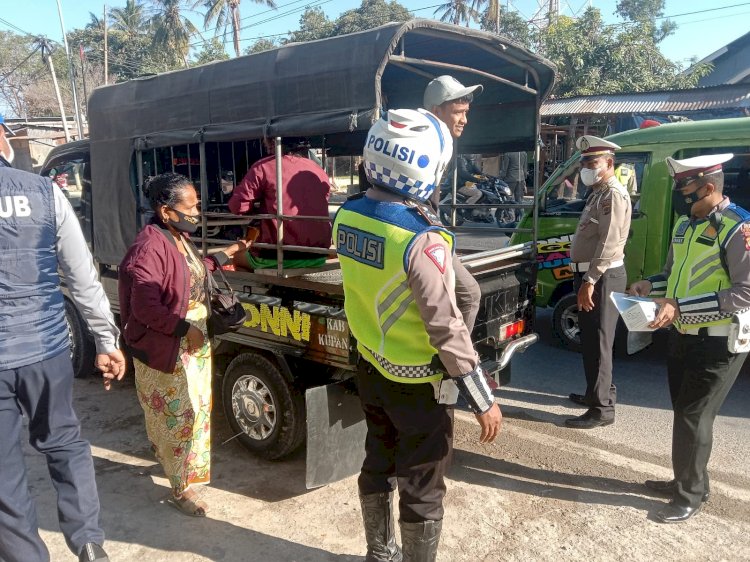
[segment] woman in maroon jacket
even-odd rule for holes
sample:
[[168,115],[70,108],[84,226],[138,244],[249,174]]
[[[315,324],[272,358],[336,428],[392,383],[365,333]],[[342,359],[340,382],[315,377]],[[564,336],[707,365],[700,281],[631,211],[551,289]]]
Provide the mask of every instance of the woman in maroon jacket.
[[119,291],[123,336],[134,358],[136,389],[145,414],[147,435],[172,487],[170,503],[185,513],[194,516],[205,516],[207,508],[191,485],[208,483],[210,478],[211,351],[206,325],[207,315],[206,275],[229,260],[238,251],[247,251],[247,243],[241,241],[203,260],[187,237],[196,231],[200,222],[196,190],[188,178],[178,174],[168,173],[152,178],[144,188],[155,214],[150,224],[141,231],[119,267]]

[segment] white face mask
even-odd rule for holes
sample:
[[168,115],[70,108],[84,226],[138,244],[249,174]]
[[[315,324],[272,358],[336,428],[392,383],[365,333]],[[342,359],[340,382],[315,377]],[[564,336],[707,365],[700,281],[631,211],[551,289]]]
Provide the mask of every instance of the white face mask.
[[601,179],[602,172],[600,168],[591,169],[589,168],[582,168],[580,172],[580,177],[582,182],[587,186],[592,186],[598,183]]

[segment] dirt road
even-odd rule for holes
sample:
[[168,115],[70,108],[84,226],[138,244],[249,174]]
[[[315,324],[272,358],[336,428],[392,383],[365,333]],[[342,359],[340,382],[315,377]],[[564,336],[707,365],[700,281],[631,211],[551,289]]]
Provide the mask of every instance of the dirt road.
[[[666,500],[650,496],[640,483],[646,478],[669,477],[669,410],[663,398],[653,403],[634,399],[642,394],[659,396],[662,389],[648,369],[657,369],[647,361],[630,365],[631,379],[620,383],[624,394],[616,425],[580,433],[559,426],[562,419],[578,412],[562,398],[579,383],[579,357],[539,344],[533,355],[518,360],[513,384],[502,392],[505,429],[497,444],[477,445],[478,427],[468,413],[457,414],[455,458],[449,477],[445,524],[439,562],[625,560],[750,560],[750,478],[746,469],[750,448],[746,401],[750,380],[739,381],[739,403],[728,404],[730,415],[720,417],[712,463],[713,495],[703,512],[685,524],[668,526],[655,523],[650,517]],[[76,406],[94,453],[109,551],[113,561],[345,561],[363,560],[364,548],[355,477],[311,492],[304,489],[304,451],[284,463],[269,463],[252,458],[236,441],[223,442],[232,436],[220,410],[215,411],[213,480],[203,496],[212,508],[208,519],[191,519],[164,503],[168,493],[165,477],[150,452],[131,379],[105,394],[95,379],[75,381]],[[58,529],[52,490],[42,458],[29,450],[30,483],[39,503],[39,524],[54,561],[73,560]]]

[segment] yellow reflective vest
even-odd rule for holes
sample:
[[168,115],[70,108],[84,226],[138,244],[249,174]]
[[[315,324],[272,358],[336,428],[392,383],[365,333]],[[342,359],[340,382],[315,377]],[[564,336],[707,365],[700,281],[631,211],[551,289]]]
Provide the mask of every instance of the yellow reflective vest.
[[346,317],[362,356],[388,379],[405,383],[422,383],[442,379],[442,372],[432,364],[437,351],[430,343],[426,329],[408,284],[408,256],[413,242],[421,234],[430,230],[439,232],[453,252],[453,235],[444,229],[431,224],[414,209],[400,203],[376,201],[366,197],[360,197],[346,202],[338,212],[334,221],[333,236],[342,270]]
[[[673,231],[672,244],[673,261],[667,284],[666,297],[680,299],[715,292],[731,287],[731,280],[725,263],[724,248],[726,242],[737,227],[749,218],[747,212],[733,204],[722,210],[721,222],[707,220],[697,221],[691,229],[690,219],[686,216],[679,217]],[[731,314],[709,315],[716,318],[702,322],[680,323],[678,318],[674,325],[679,329],[684,326],[695,328],[713,326],[731,323]]]

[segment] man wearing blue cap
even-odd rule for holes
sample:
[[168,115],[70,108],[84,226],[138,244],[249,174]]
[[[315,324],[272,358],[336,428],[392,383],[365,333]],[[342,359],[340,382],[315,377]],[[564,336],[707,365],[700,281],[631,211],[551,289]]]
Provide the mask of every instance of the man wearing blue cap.
[[67,287],[94,337],[97,350],[96,367],[103,372],[105,389],[125,374],[125,359],[117,347],[119,334],[77,218],[61,190],[53,188],[49,179],[12,168],[13,151],[7,138],[9,130],[0,117],[0,282],[0,457],[0,560],[7,562],[49,562],[49,553],[38,532],[35,509],[29,492],[21,440],[23,415],[28,418],[29,441],[34,448],[45,456],[49,473],[56,490],[60,527],[68,546],[83,562],[107,562],[108,558],[101,546],[105,536],[99,525],[99,503],[90,446],[80,435],[80,425],[72,405],[73,371],[58,268],[64,273]]
[[709,482],[707,468],[712,446],[713,423],[746,358],[750,342],[740,338],[750,326],[747,312],[750,308],[750,213],[732,203],[723,194],[724,175],[722,164],[732,158],[733,154],[717,154],[679,160],[667,158],[667,164],[674,180],[673,207],[679,217],[674,227],[672,241],[663,273],[633,284],[629,290],[633,295],[664,297],[654,299],[661,306],[651,328],[671,327],[667,356],[669,390],[674,412],[672,455],[674,479],[668,481],[648,480],[644,483],[650,489],[671,496],[672,501],[655,516],[662,523],[682,522],[695,515],[709,498]]

